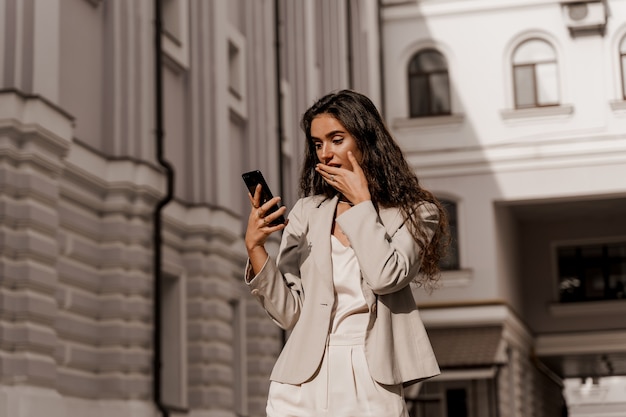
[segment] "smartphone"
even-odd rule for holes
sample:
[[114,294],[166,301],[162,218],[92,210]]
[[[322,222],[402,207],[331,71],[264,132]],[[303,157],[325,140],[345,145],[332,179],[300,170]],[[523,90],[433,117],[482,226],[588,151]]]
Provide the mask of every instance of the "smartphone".
[[[243,173],[242,177],[251,195],[254,195],[257,184],[262,184],[260,205],[262,205],[273,198],[273,195],[260,170],[254,170],[252,171]],[[270,223],[273,226],[285,223],[286,221],[282,215]],[[281,207],[277,204],[276,204],[268,209],[267,214],[273,213]]]

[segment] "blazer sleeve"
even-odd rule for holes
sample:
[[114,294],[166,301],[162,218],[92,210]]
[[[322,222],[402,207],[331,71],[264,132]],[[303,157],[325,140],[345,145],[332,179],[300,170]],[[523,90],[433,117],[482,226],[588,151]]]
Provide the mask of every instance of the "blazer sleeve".
[[263,267],[256,276],[252,277],[252,270],[248,259],[246,266],[245,275],[245,281],[250,288],[253,295],[277,325],[286,330],[292,329],[299,317],[304,300],[304,296],[300,274],[299,247],[304,244],[307,224],[304,213],[302,199],[295,204],[288,217],[289,221],[283,232],[276,262],[270,255]]
[[[375,294],[387,294],[397,291],[410,283],[418,273],[423,254],[419,246],[414,240],[399,211],[392,221],[393,225],[384,225],[372,203],[369,201],[358,204],[337,218],[337,222],[348,237],[357,257],[361,270],[363,278]],[[429,242],[438,227],[438,212],[435,205],[431,203],[422,203],[416,208],[415,215],[420,217],[420,223],[426,233]]]

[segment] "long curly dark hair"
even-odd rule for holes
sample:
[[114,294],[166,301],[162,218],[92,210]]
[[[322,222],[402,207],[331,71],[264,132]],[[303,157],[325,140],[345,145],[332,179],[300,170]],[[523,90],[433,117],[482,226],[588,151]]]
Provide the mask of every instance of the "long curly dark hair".
[[[433,289],[439,278],[439,262],[449,242],[447,215],[441,204],[431,192],[422,188],[415,173],[408,164],[401,149],[393,139],[376,107],[367,96],[351,90],[343,90],[325,95],[304,113],[301,122],[301,128],[306,133],[307,143],[300,181],[300,196],[321,195],[331,197],[337,194],[336,190],[324,181],[314,169],[318,161],[314,142],[311,137],[311,123],[318,115],[327,114],[337,119],[354,138],[362,156],[360,163],[368,183],[370,193],[375,207],[396,207],[400,209],[412,235],[424,253],[420,273],[415,282]],[[423,202],[434,203],[438,211],[439,225],[431,240],[427,241],[426,233],[420,225],[420,219],[412,215],[417,205]]]

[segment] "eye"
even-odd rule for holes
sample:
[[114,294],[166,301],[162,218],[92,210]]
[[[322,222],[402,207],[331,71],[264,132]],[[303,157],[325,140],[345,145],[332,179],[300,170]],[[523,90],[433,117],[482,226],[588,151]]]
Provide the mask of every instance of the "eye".
[[322,146],[321,143],[317,142],[314,143],[314,148],[317,150],[321,149]]
[[343,137],[338,137],[333,139],[333,144],[338,145],[342,143],[344,139]]

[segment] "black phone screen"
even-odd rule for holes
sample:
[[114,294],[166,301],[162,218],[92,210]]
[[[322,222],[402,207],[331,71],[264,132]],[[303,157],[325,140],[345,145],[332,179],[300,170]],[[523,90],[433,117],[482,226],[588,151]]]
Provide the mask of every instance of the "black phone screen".
[[[262,187],[261,192],[261,205],[272,199],[273,195],[262,174],[259,170],[254,170],[242,174],[242,177],[250,194],[254,195],[256,187],[260,183]],[[269,223],[272,225],[277,225],[285,223],[285,219],[283,215]],[[270,207],[267,214],[273,213],[281,207],[277,204]]]

